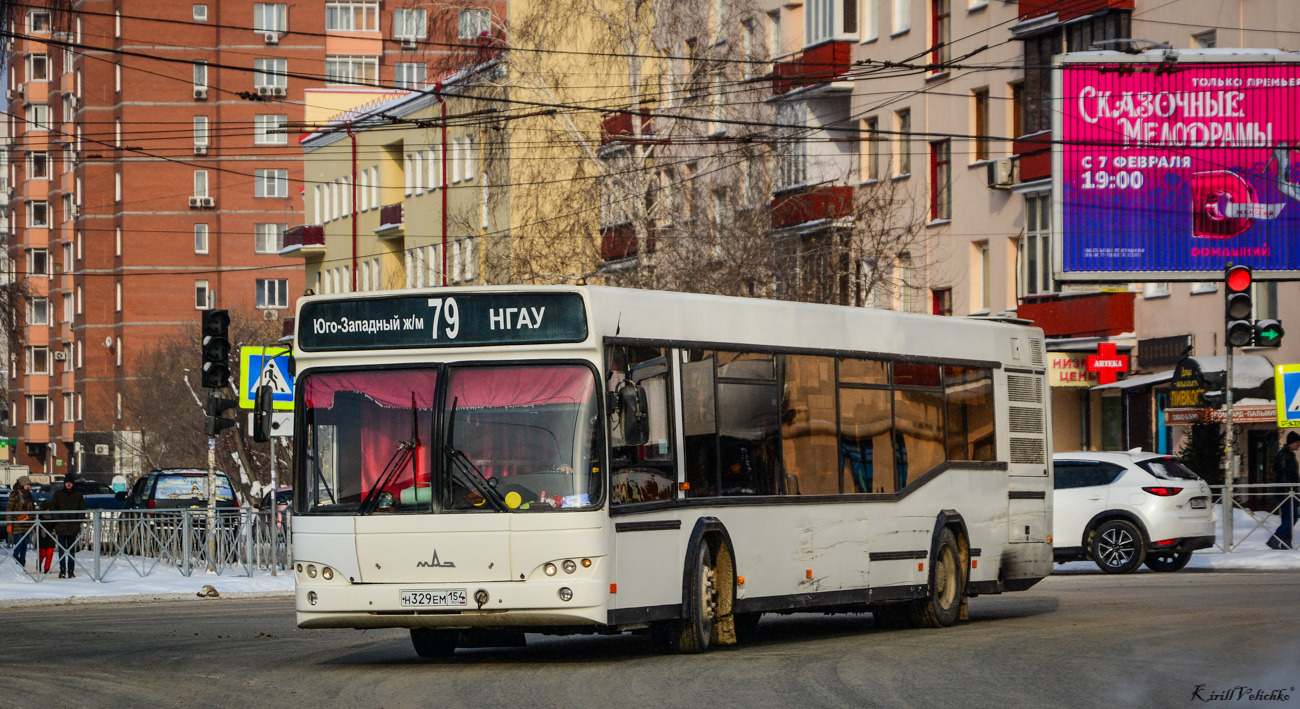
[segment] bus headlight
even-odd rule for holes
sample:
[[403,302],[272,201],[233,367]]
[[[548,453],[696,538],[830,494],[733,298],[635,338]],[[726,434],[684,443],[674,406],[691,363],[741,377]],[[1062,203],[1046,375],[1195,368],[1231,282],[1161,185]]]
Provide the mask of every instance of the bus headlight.
[[548,563],[544,567],[544,571],[545,575],[550,576],[555,576],[557,572],[557,568],[554,563]]
[[575,572],[577,567],[576,563],[571,560],[565,560],[562,564],[563,569],[567,574],[571,574]]
[[571,601],[573,597],[573,593],[571,589],[566,587],[562,587],[558,592],[559,597],[563,602],[567,602]]
[[316,592],[310,591],[307,596],[308,603],[312,605],[316,605],[318,598]]
[[313,578],[317,577],[317,569],[314,565],[310,564],[307,567],[307,573],[308,577]]
[[327,580],[331,580],[334,575],[334,571],[329,567],[324,567],[321,573],[323,579]]

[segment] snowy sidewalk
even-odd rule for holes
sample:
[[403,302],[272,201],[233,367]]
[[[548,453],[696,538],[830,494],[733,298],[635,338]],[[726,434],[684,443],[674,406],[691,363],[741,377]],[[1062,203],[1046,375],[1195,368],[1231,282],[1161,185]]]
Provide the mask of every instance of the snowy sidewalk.
[[[99,599],[120,601],[166,599],[185,597],[197,599],[196,595],[203,586],[212,585],[224,597],[232,594],[251,595],[291,595],[294,588],[294,577],[291,571],[284,571],[273,577],[266,571],[252,577],[210,574],[197,570],[189,577],[183,576],[178,569],[160,563],[149,576],[141,576],[126,564],[118,564],[107,572],[104,583],[96,583],[80,572],[74,579],[59,579],[56,572],[39,582],[18,567],[9,548],[5,546],[0,564],[0,607],[57,601],[76,602]],[[36,555],[34,551],[28,553],[27,570],[34,571]]]

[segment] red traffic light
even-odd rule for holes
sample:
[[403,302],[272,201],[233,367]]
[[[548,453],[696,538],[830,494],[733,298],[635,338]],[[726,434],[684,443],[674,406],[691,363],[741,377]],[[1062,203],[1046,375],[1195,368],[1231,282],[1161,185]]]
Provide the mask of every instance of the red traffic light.
[[1229,267],[1226,272],[1225,279],[1227,288],[1229,292],[1243,292],[1249,289],[1252,282],[1252,272],[1250,267],[1239,265]]

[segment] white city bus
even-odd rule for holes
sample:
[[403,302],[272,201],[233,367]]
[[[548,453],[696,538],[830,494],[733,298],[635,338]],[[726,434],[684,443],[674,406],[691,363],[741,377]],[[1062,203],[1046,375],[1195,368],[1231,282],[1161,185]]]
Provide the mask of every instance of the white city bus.
[[946,626],[961,618],[968,596],[1026,589],[1051,572],[1049,417],[1041,330],[1015,324],[774,301],[595,287],[435,288],[303,298],[296,317],[295,545],[297,622],[301,628],[408,628],[420,656],[446,655],[460,644],[517,644],[525,632],[570,633],[648,632],[670,650],[696,652],[751,637],[762,613],[869,611],[888,625]]

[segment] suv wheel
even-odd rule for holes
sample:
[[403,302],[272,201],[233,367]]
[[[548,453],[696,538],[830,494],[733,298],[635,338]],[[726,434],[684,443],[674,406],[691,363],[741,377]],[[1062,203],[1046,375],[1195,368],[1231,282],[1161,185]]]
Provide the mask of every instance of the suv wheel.
[[1156,572],[1175,572],[1180,570],[1188,564],[1192,555],[1191,551],[1177,553],[1171,552],[1157,552],[1148,556],[1145,563],[1148,568]]
[[1089,548],[1092,558],[1102,571],[1113,574],[1124,574],[1133,572],[1145,562],[1146,541],[1141,531],[1130,521],[1123,519],[1113,519],[1103,523],[1093,533]]

